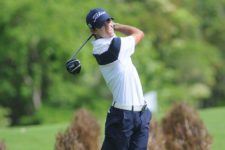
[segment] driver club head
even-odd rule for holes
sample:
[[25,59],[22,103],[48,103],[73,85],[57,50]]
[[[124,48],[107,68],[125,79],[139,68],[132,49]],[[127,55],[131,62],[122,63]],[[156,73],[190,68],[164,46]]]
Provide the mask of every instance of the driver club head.
[[68,72],[75,75],[80,73],[81,67],[80,61],[74,57],[78,54],[78,53],[84,46],[92,37],[93,36],[95,35],[91,34],[88,38],[75,52],[72,56],[66,63],[66,67]]
[[79,60],[74,58],[69,60],[66,62],[66,67],[68,72],[75,75],[80,73],[81,69],[81,65]]

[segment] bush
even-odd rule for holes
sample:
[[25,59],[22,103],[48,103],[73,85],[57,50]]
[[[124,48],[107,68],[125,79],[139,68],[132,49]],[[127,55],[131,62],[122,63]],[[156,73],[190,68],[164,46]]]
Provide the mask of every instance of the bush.
[[212,143],[212,139],[204,125],[202,121],[201,121],[197,112],[194,108],[185,103],[178,103],[173,106],[171,110],[167,115],[167,116],[162,119],[162,127],[165,140],[166,140],[165,145],[166,149],[171,150],[209,150]]
[[0,150],[6,150],[6,147],[4,142],[2,141],[0,141]]
[[162,132],[162,130],[158,123],[156,121],[152,120],[150,126],[149,134],[148,149],[151,150],[166,150],[165,147],[165,141],[164,136]]
[[81,110],[77,111],[74,119],[71,123],[71,124],[66,130],[63,134],[62,132],[58,133],[58,134],[56,138],[55,150],[98,150],[99,148],[100,131],[100,127],[96,120],[88,111],[84,109],[79,109]]

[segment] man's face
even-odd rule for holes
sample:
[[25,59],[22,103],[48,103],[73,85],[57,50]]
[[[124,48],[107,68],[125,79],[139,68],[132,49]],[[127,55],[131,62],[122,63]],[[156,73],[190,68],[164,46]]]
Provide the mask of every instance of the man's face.
[[108,19],[101,28],[98,28],[94,29],[93,33],[98,37],[106,38],[110,38],[114,36],[114,34],[113,23],[111,19]]

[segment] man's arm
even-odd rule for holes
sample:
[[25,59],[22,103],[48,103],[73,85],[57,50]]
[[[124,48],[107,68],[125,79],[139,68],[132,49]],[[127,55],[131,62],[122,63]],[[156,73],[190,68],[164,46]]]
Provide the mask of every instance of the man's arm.
[[114,30],[122,33],[128,36],[130,36],[130,35],[134,37],[135,41],[135,44],[137,44],[142,40],[144,36],[144,32],[137,28],[132,26],[122,24],[116,23],[114,23]]

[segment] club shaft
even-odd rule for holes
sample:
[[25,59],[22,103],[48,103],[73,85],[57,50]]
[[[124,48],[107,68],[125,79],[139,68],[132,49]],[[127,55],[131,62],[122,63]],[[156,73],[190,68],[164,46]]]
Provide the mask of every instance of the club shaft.
[[91,34],[85,42],[78,48],[72,56],[71,59],[75,58],[75,57],[78,53],[91,38],[92,38],[93,34]]

